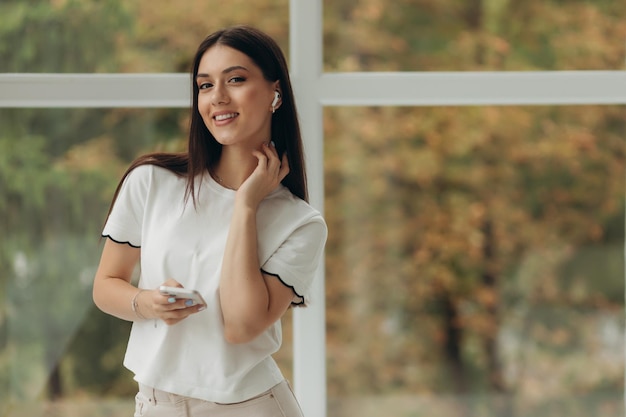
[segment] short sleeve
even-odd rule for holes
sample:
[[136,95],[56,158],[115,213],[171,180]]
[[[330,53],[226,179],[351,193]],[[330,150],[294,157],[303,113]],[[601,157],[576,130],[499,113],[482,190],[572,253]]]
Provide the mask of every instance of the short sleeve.
[[126,243],[134,247],[141,247],[142,239],[142,228],[145,206],[150,179],[150,166],[141,166],[132,170],[124,180],[103,230],[102,236],[107,237],[116,242],[121,243]]
[[295,294],[292,304],[299,305],[306,305],[309,301],[311,285],[322,260],[323,252],[327,237],[327,227],[321,217],[316,217],[293,231],[290,235],[262,266],[262,272],[278,277],[286,285],[292,288]]

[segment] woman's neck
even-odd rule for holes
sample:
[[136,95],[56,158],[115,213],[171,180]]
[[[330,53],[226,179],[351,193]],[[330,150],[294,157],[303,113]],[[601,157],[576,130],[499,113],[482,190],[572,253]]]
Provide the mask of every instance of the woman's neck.
[[257,166],[258,160],[252,153],[252,149],[248,148],[244,149],[237,147],[224,146],[221,156],[212,173],[214,179],[224,187],[237,190],[243,182],[247,179]]

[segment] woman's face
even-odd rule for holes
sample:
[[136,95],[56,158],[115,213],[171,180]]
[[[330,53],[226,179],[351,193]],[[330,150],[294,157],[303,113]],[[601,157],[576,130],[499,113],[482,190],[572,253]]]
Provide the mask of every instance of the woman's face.
[[235,145],[256,148],[262,143],[271,140],[271,124],[272,110],[271,105],[278,82],[270,82],[264,78],[261,70],[247,55],[233,48],[218,44],[207,50],[200,60],[196,81],[199,88],[198,99],[198,110],[206,126],[221,145]]

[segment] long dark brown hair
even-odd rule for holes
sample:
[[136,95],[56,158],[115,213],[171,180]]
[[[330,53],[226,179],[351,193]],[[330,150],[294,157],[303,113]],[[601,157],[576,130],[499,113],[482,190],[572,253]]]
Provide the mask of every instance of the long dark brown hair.
[[196,196],[195,181],[198,175],[213,171],[221,156],[222,146],[210,132],[204,123],[198,109],[198,98],[199,88],[196,82],[200,60],[206,51],[217,44],[227,46],[246,54],[261,70],[265,79],[271,82],[279,81],[282,100],[281,105],[272,116],[271,126],[272,138],[280,157],[285,153],[288,158],[290,171],[281,183],[302,200],[308,201],[308,195],[303,147],[296,106],[286,61],[283,52],[272,38],[258,29],[247,26],[235,26],[217,31],[205,38],[198,48],[194,58],[191,74],[192,96],[191,118],[187,152],[177,153],[152,153],[141,156],[134,160],[124,174],[115,192],[111,206],[112,208],[124,180],[133,169],[142,165],[154,165],[167,169],[177,175],[187,177],[185,199],[191,196],[195,204]]

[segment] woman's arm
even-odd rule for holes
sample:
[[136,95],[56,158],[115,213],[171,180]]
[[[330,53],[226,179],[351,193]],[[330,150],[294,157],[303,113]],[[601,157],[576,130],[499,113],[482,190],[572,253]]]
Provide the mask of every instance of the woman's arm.
[[96,306],[104,312],[125,320],[132,321],[139,319],[137,315],[132,309],[131,302],[139,290],[131,284],[132,273],[139,259],[140,249],[106,239],[99,266],[95,276],[93,290],[93,298]]
[[[190,315],[200,310],[201,306],[187,307],[182,299],[172,303],[168,303],[168,297],[162,295],[156,290],[141,290],[131,284],[132,275],[140,256],[140,249],[107,239],[104,246],[99,266],[95,276],[93,290],[93,298],[96,306],[104,312],[124,320],[134,321],[157,318],[161,319],[168,324],[175,324]],[[163,284],[181,287],[179,283],[170,279]],[[133,301],[136,306],[133,310]]]
[[277,278],[261,272],[258,256],[256,214],[258,206],[265,196],[278,186],[289,171],[287,159],[283,157],[282,166],[274,146],[263,146],[263,152],[255,152],[255,156],[259,159],[259,164],[253,173],[238,190],[224,254],[220,284],[220,300],[224,321],[226,340],[232,343],[245,343],[255,338],[283,315],[288,308],[294,296],[293,290],[280,282]]

